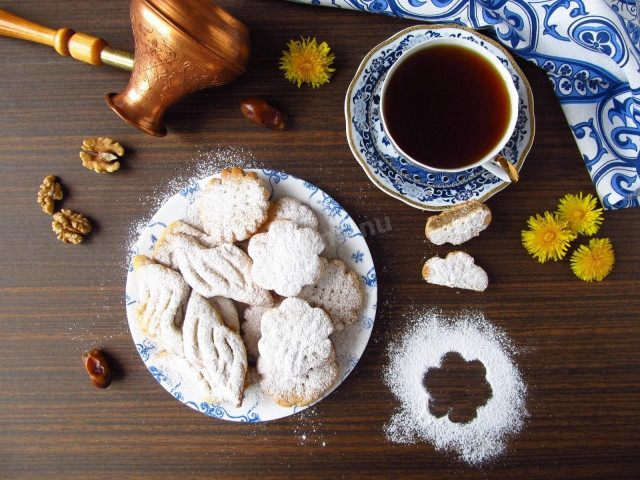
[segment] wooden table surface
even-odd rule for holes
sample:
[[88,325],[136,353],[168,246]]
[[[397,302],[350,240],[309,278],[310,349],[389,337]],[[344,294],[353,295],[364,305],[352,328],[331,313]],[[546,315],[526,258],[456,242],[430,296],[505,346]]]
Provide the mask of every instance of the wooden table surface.
[[[48,47],[0,37],[0,459],[1,478],[300,478],[304,477],[531,478],[638,478],[640,472],[640,214],[634,209],[607,212],[599,235],[611,238],[616,254],[616,267],[604,282],[591,284],[580,281],[571,272],[568,261],[539,264],[526,254],[519,237],[529,215],[553,209],[564,193],[596,193],[545,73],[524,61],[518,61],[533,87],[537,128],[534,145],[521,172],[521,180],[487,201],[494,215],[490,228],[464,247],[488,272],[491,282],[485,294],[466,293],[424,284],[419,273],[425,258],[449,251],[429,244],[422,233],[428,215],[389,197],[371,184],[347,147],[343,109],[345,92],[363,56],[377,44],[413,22],[373,15],[305,6],[278,0],[227,0],[220,3],[250,27],[253,49],[248,73],[230,85],[196,93],[173,107],[166,118],[169,136],[155,139],[123,123],[105,105],[103,93],[122,90],[129,74],[106,67],[92,67],[58,55]],[[333,394],[304,413],[262,424],[237,424],[210,418],[180,404],[155,381],[143,364],[130,337],[123,303],[129,247],[138,225],[153,214],[161,196],[201,170],[233,155],[245,162],[285,171],[314,183],[338,200],[358,223],[389,217],[391,230],[366,237],[377,268],[379,287],[378,312],[369,345],[356,369]],[[410,319],[435,306],[451,316],[466,308],[475,309],[506,332],[522,352],[515,358],[528,388],[526,405],[530,414],[522,432],[509,440],[506,454],[481,468],[472,468],[426,442],[397,446],[386,440],[383,428],[398,404],[382,380],[389,342],[401,335]],[[0,0],[0,7],[50,27],[68,27],[105,38],[114,48],[133,49],[127,1]],[[276,68],[286,41],[302,35],[328,42],[336,55],[336,72],[330,84],[316,90],[294,87]],[[62,245],[51,232],[51,219],[35,204],[39,184],[51,172],[61,177],[67,195],[62,206],[85,213],[94,222],[94,231],[85,245]],[[77,155],[83,138],[111,135],[129,150],[120,172],[101,176],[82,167]],[[289,128],[281,134],[254,126],[239,114],[238,100],[248,94],[262,96],[291,115]],[[110,354],[118,374],[107,390],[92,388],[80,361],[81,353],[96,346]]]

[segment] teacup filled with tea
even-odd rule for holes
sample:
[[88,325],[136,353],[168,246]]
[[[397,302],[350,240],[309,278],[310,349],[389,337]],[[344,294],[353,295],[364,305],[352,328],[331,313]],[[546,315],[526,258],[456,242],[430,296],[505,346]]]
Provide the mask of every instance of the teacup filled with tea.
[[493,161],[508,141],[515,127],[518,116],[519,98],[510,73],[496,56],[480,45],[464,38],[444,37],[428,40],[407,50],[389,70],[383,84],[381,96],[381,117],[385,133],[396,150],[410,162],[434,171],[458,172],[480,165],[505,181],[511,181],[505,167],[501,167]]

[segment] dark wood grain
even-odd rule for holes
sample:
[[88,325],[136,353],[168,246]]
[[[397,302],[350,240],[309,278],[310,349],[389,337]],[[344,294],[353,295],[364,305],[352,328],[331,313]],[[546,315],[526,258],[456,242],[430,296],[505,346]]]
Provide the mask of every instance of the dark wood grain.
[[[521,181],[488,200],[494,219],[490,229],[464,247],[488,271],[492,285],[483,295],[427,286],[419,275],[424,259],[448,250],[428,244],[422,232],[427,215],[383,194],[372,185],[349,151],[344,132],[343,102],[346,89],[361,59],[372,47],[412,22],[379,16],[310,7],[277,0],[227,0],[220,3],[251,27],[253,51],[248,73],[231,85],[199,92],[173,107],[166,119],[170,135],[156,139],[128,127],[105,106],[103,93],[122,90],[129,76],[122,71],[88,66],[57,55],[48,47],[0,37],[0,478],[301,478],[305,477],[508,478],[638,478],[640,471],[640,218],[637,209],[606,212],[601,235],[611,238],[617,257],[615,269],[604,282],[589,285],[574,278],[567,261],[538,264],[529,257],[520,244],[520,231],[531,214],[554,208],[559,197],[568,192],[593,192],[593,186],[550,85],[543,72],[519,60],[533,88],[537,129],[534,145],[521,172]],[[345,206],[357,223],[390,217],[392,230],[367,238],[377,268],[379,284],[378,313],[369,346],[353,374],[329,398],[302,414],[259,425],[221,422],[184,407],[162,389],[145,368],[129,335],[123,301],[128,247],[137,221],[149,217],[158,206],[157,198],[175,178],[193,176],[199,163],[225,148],[243,152],[265,166],[289,172],[321,187]],[[507,332],[522,352],[516,359],[528,388],[527,406],[530,416],[522,433],[510,441],[507,453],[482,469],[471,468],[428,444],[392,445],[382,432],[397,403],[381,379],[389,342],[400,335],[409,319],[434,306],[451,315],[465,308],[475,308]],[[127,1],[0,1],[0,7],[55,28],[66,26],[105,38],[114,48],[132,49]],[[327,41],[335,52],[337,71],[331,83],[317,90],[296,87],[285,80],[276,65],[287,40],[302,35]],[[52,172],[62,177],[67,195],[62,205],[85,213],[97,226],[86,245],[61,245],[51,233],[50,220],[35,203],[40,180]],[[108,135],[121,141],[129,151],[120,173],[101,176],[82,167],[77,156],[83,138]],[[281,133],[258,128],[240,115],[237,103],[245,95],[261,95],[291,115],[290,128]],[[81,363],[81,354],[92,347],[103,347],[116,362],[118,374],[111,387],[102,392],[91,386]]]

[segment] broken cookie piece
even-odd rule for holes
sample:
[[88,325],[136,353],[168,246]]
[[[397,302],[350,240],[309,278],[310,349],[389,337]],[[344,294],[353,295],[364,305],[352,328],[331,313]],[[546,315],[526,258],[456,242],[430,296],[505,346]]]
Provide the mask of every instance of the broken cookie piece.
[[456,251],[448,254],[444,259],[436,256],[429,259],[424,265],[422,272],[423,277],[428,283],[455,288],[467,289],[482,292],[488,287],[488,277],[485,271],[480,267],[475,264],[473,257],[462,251]]

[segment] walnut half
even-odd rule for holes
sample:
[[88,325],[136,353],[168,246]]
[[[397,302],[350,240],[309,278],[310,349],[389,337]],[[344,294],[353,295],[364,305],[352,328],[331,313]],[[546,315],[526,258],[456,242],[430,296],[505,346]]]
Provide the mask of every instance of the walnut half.
[[99,173],[110,173],[119,169],[121,163],[116,160],[124,154],[124,148],[118,143],[109,138],[91,138],[83,141],[82,150],[79,154],[85,168],[91,169]]
[[62,209],[53,216],[52,228],[58,239],[65,243],[79,244],[84,240],[84,236],[91,232],[92,228],[91,223],[82,214],[76,213],[68,209]]
[[38,193],[37,201],[41,206],[43,211],[49,215],[53,215],[54,209],[54,200],[62,200],[63,196],[60,183],[58,182],[55,175],[49,175],[43,180]]

